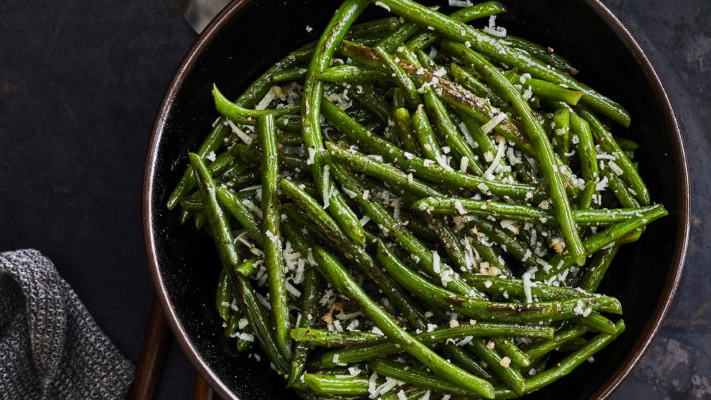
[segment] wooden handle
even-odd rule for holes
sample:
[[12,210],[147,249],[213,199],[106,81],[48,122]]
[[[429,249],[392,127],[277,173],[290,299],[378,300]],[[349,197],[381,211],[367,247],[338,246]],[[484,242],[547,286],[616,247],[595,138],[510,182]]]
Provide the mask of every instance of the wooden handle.
[[213,390],[200,374],[200,373],[196,371],[195,375],[194,390],[195,400],[213,400]]
[[144,400],[151,399],[153,396],[164,358],[169,331],[164,316],[162,308],[158,300],[154,297],[147,328],[138,363],[136,374],[130,397],[131,400]]

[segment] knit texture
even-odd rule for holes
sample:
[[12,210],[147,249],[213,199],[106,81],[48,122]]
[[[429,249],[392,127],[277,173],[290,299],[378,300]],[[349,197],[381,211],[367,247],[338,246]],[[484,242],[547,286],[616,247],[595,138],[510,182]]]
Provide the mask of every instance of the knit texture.
[[58,274],[52,262],[35,250],[20,250],[0,254],[0,399],[117,399],[125,397],[133,378],[134,368],[130,361],[126,360],[100,329],[72,289]]

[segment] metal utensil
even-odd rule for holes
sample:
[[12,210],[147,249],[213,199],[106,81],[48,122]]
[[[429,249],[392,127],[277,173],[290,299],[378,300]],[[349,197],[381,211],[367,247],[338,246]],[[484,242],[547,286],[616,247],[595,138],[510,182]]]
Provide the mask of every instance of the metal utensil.
[[185,19],[192,28],[199,35],[202,31],[209,23],[231,0],[187,0],[183,2],[183,14]]

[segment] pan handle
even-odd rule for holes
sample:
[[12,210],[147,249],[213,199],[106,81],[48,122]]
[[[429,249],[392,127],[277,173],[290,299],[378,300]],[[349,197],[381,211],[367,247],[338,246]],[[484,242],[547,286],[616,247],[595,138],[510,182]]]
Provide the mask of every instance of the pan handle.
[[167,324],[165,320],[162,308],[157,298],[154,297],[150,313],[149,320],[136,371],[136,375],[130,396],[130,400],[139,400],[152,399],[158,378],[161,370],[164,358],[167,341],[169,333]]

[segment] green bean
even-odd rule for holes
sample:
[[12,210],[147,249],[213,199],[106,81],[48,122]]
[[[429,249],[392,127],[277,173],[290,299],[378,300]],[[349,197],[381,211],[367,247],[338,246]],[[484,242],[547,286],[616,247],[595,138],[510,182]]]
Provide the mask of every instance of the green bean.
[[384,340],[382,335],[369,332],[333,332],[324,330],[304,328],[298,328],[292,329],[290,335],[298,343],[304,343],[313,346],[338,347],[343,347],[357,344],[370,343]]
[[437,190],[430,185],[406,174],[402,171],[385,163],[381,163],[374,159],[354,151],[350,151],[342,146],[331,142],[326,142],[326,147],[335,160],[348,166],[349,169],[368,175],[381,180],[394,187],[413,194],[419,197],[430,196],[440,194]]
[[612,321],[597,313],[592,313],[586,317],[579,319],[579,322],[586,326],[592,331],[596,332],[600,332],[610,334],[614,334],[616,330],[615,325]]
[[350,299],[359,303],[363,311],[385,334],[438,375],[450,382],[487,398],[493,398],[493,388],[489,382],[470,374],[444,359],[419,341],[397,324],[393,318],[381,307],[370,298],[353,280],[332,256],[319,247],[314,245],[316,259],[319,272],[338,290]]
[[[525,281],[518,279],[466,274],[465,279],[478,289],[484,292],[500,295],[507,293],[511,296],[519,298],[525,298],[526,286]],[[549,285],[539,282],[532,282],[529,289],[532,298],[542,301],[571,298],[582,298],[594,296],[592,292],[564,287],[560,287]],[[622,306],[616,298],[608,296],[600,295],[600,297],[604,297],[606,302],[611,305],[615,313],[622,313]]]
[[350,377],[345,377],[320,374],[312,374],[308,373],[304,375],[304,381],[309,388],[317,395],[335,395],[358,396],[367,396],[369,393],[368,388],[369,386],[368,379],[356,376]]
[[635,151],[639,148],[639,144],[636,142],[630,139],[619,137],[615,137],[615,139],[621,149],[627,152]]
[[[550,196],[553,202],[555,219],[566,242],[568,251],[580,266],[584,261],[584,251],[575,221],[573,218],[564,183],[550,143],[540,124],[532,116],[531,108],[507,79],[488,61],[479,54],[460,44],[445,40],[441,43],[444,48],[457,54],[463,61],[474,65],[488,83],[508,100],[521,118],[521,123],[537,154],[537,159],[547,181]],[[394,0],[398,1],[410,1],[408,0]]]
[[615,139],[605,128],[593,113],[583,107],[579,107],[575,110],[589,123],[596,142],[607,153],[615,157],[615,162],[624,173],[620,176],[634,190],[635,196],[641,205],[647,205],[651,202],[649,192],[633,163],[627,154],[620,148]]
[[507,44],[513,48],[521,50],[526,52],[537,59],[556,68],[568,73],[571,75],[576,75],[579,71],[560,55],[554,52],[552,48],[543,46],[519,37],[507,34],[505,38],[496,40],[503,44]]
[[210,162],[207,166],[208,170],[212,176],[217,176],[221,175],[224,171],[233,166],[238,164],[234,159],[234,157],[228,152],[223,152],[216,156],[214,160]]
[[436,234],[440,243],[453,263],[462,271],[468,270],[470,267],[467,262],[464,252],[461,247],[457,237],[452,231],[445,220],[439,217],[428,214],[423,215],[429,226]]
[[257,269],[257,265],[256,263],[258,259],[255,257],[253,257],[247,260],[246,260],[234,269],[239,275],[245,278],[248,278],[255,273]]
[[[239,323],[243,316],[241,308],[238,313],[233,309],[230,318],[229,327],[224,332],[226,337],[233,337],[239,328]],[[250,271],[255,271],[257,258],[253,257],[241,263],[235,270],[240,277],[248,278],[251,273]],[[244,352],[252,346],[253,340],[248,340],[248,336],[238,335],[236,338],[238,352]],[[247,316],[247,325],[242,330],[243,334],[254,336],[254,330],[250,322],[250,318]]]
[[229,212],[247,232],[251,239],[257,242],[260,247],[263,247],[262,233],[253,215],[249,210],[235,194],[228,189],[224,188],[219,188],[217,191],[217,197],[219,204]]
[[205,214],[202,212],[197,212],[194,217],[195,229],[199,231],[199,229],[200,231],[206,222],[207,222]]
[[218,203],[214,182],[201,157],[197,154],[193,153],[189,153],[190,164],[195,174],[196,179],[204,208],[203,212],[208,222],[222,263],[232,270],[239,265],[239,257],[233,244],[234,240],[226,215]]
[[252,169],[248,171],[244,171],[246,167],[238,166],[239,168],[229,169],[220,176],[220,181],[226,186],[234,190],[238,190],[258,182],[259,180],[259,171]]
[[619,320],[616,324],[617,332],[615,335],[600,333],[586,343],[583,347],[564,358],[554,367],[537,374],[532,378],[526,381],[526,392],[532,392],[541,388],[559,379],[568,374],[584,362],[590,357],[605,347],[625,330],[625,325],[623,320]]
[[454,124],[445,107],[431,89],[426,88],[424,96],[425,105],[429,114],[433,119],[438,133],[442,137],[449,147],[458,152],[461,158],[466,157],[468,161],[467,164],[469,170],[477,175],[482,175],[484,171],[472,149]]
[[[440,238],[429,228],[425,222],[413,215],[412,214],[411,218],[406,218],[409,222],[407,226],[414,235],[420,239],[424,240],[428,242],[436,243]],[[403,211],[401,211],[402,216]]]
[[421,158],[411,155],[393,145],[389,142],[376,136],[352,119],[344,112],[328,101],[322,101],[322,110],[327,119],[333,124],[351,140],[368,151],[382,156],[386,160],[404,171],[410,171],[423,178],[438,183],[443,183],[457,191],[463,188],[474,189],[500,196],[508,196],[514,199],[524,199],[530,192],[537,199],[546,198],[534,186],[519,184],[507,184],[461,173],[456,171],[450,171],[426,162]]
[[[381,47],[389,52],[393,52],[399,47],[408,39],[419,31],[418,26],[410,22],[405,22],[392,32],[380,40],[377,44],[377,46]],[[439,9],[439,6],[434,6],[430,9]]]
[[414,23],[406,22],[401,25],[394,31],[382,39],[377,43],[377,46],[381,47],[388,51],[394,51],[413,35],[417,33],[419,29]]
[[[569,153],[570,137],[570,127],[571,121],[569,108],[562,108],[556,110],[553,114],[553,133],[554,133],[552,141],[554,144],[554,149],[561,159],[566,160],[570,156],[566,154]],[[593,149],[593,155],[594,153],[594,147]]]
[[450,67],[450,71],[456,82],[458,83],[478,97],[489,99],[492,104],[504,110],[510,108],[507,102],[496,92],[484,83],[476,78],[462,66],[453,63]]
[[[440,68],[424,51],[420,50],[416,50],[414,53],[416,57],[417,63],[423,66],[428,72],[435,73]],[[407,47],[403,48],[407,50]],[[409,49],[406,51],[410,51]]]
[[519,395],[523,393],[525,385],[525,381],[518,369],[514,368],[507,364],[494,348],[489,348],[484,340],[479,338],[475,338],[465,347],[475,355],[481,359],[499,380],[512,390]]
[[[263,157],[261,152],[257,149],[239,143],[234,145],[228,150],[238,159],[246,162],[259,163]],[[278,161],[280,166],[290,169],[297,169],[304,170],[308,169],[308,163],[300,156],[283,152],[279,154]]]
[[577,81],[567,74],[551,68],[528,54],[513,49],[498,42],[494,39],[467,25],[456,21],[438,12],[427,8],[410,0],[381,0],[382,4],[390,9],[392,13],[401,16],[410,21],[421,25],[431,27],[438,34],[446,38],[463,42],[468,41],[473,48],[495,61],[515,67],[524,72],[529,72],[532,76],[559,84],[564,84],[583,92],[583,102],[626,127],[630,122],[630,115],[618,104]]
[[305,77],[307,70],[306,68],[299,66],[295,66],[278,71],[274,73],[271,77],[271,83],[282,83],[294,81],[301,80]]
[[584,275],[579,285],[581,289],[593,291],[596,290],[620,247],[621,245],[617,244],[609,248],[604,249],[598,252],[590,263],[586,266]]
[[[432,345],[450,340],[464,339],[470,336],[477,337],[485,336],[492,337],[498,337],[510,335],[537,338],[554,338],[553,328],[544,326],[530,325],[477,322],[475,324],[463,323],[453,328],[447,327],[440,327],[430,331],[414,334],[413,337],[425,345]],[[324,353],[321,358],[321,365],[326,368],[334,366],[340,363],[350,364],[401,353],[408,351],[389,335],[387,339],[382,339],[378,342],[355,345],[342,349],[337,349]]]
[[552,339],[543,340],[525,348],[524,350],[533,364],[542,359],[545,355],[566,343],[585,334],[587,332],[587,328],[583,325],[576,325],[567,329],[557,332]]
[[538,265],[531,249],[522,241],[517,239],[503,229],[496,227],[493,223],[482,218],[472,216],[468,222],[475,227],[477,231],[484,233],[488,238],[498,244],[506,252],[512,256],[524,266],[529,267],[534,267]]
[[[510,277],[513,273],[500,256],[496,249],[491,246],[488,246],[479,240],[471,240],[471,244],[476,251],[484,261],[489,263],[488,269],[493,273],[499,273]],[[480,267],[483,268],[483,263],[480,263]],[[465,240],[469,240],[466,237]]]
[[[409,365],[396,362],[385,359],[376,359],[369,363],[370,368],[377,373],[408,383],[421,387],[443,393],[471,395],[472,392],[449,382],[443,379],[431,376],[426,372],[418,368],[413,367]],[[493,389],[492,391],[492,399],[493,397]]]
[[624,207],[638,207],[639,203],[630,192],[628,187],[614,171],[609,166],[602,169],[600,172],[604,180],[606,177],[608,185],[620,203]]
[[364,107],[351,107],[348,111],[349,116],[357,121],[362,124],[368,125],[377,122],[381,122],[376,115]]
[[196,191],[188,197],[184,197],[180,202],[180,207],[190,211],[202,211],[202,201],[200,198],[200,191]]
[[383,80],[389,79],[389,76],[381,71],[353,65],[339,65],[337,66],[333,66],[327,69],[320,75],[320,79],[323,81],[339,83],[359,83]]
[[512,83],[522,85],[524,89],[528,86],[533,94],[544,99],[559,100],[571,105],[577,105],[583,94],[580,90],[575,90],[560,86],[559,84],[553,83],[543,80],[528,77],[527,75],[519,75],[512,71],[505,73],[505,74]]
[[[303,144],[303,139],[300,134],[285,132],[279,132],[277,139],[278,144],[281,146],[299,146]],[[275,122],[275,126],[279,127],[278,126]]]
[[[416,387],[412,387],[405,389],[400,389],[398,387],[381,396],[380,396],[379,400],[418,400],[427,394],[428,390],[423,388]],[[405,398],[401,397],[400,392],[402,392],[404,397]]]
[[291,341],[289,335],[290,326],[289,317],[288,299],[285,283],[285,270],[282,252],[282,241],[280,227],[280,205],[278,193],[278,182],[279,168],[274,115],[266,115],[259,118],[258,131],[259,140],[263,150],[261,168],[262,194],[262,242],[268,279],[272,319],[275,327],[275,336],[277,345],[283,356],[287,359],[291,359]]
[[496,338],[492,338],[496,348],[500,353],[509,358],[512,364],[517,367],[527,367],[531,365],[531,361],[528,356],[513,343],[508,339],[501,337]]
[[416,136],[420,145],[420,147],[425,158],[436,161],[443,169],[451,169],[451,167],[446,163],[433,129],[425,112],[423,105],[419,105],[412,117],[412,122]]
[[310,234],[320,242],[328,243],[331,239],[320,229],[314,226],[312,221],[300,207],[292,203],[283,204],[283,210],[291,221],[295,224],[302,227],[302,232]]
[[577,148],[580,160],[582,177],[587,181],[596,181],[599,177],[599,172],[597,162],[597,154],[594,145],[591,131],[590,130],[589,124],[575,113],[570,113],[570,122],[573,132],[578,138]]
[[223,321],[229,321],[229,316],[231,311],[232,295],[232,289],[230,285],[229,277],[224,270],[221,270],[215,297],[215,307]]
[[389,70],[398,86],[402,91],[408,104],[412,107],[416,106],[420,103],[420,99],[414,84],[400,66],[386,50],[381,47],[376,46],[373,50],[383,64]]
[[461,347],[454,344],[448,343],[444,345],[449,355],[456,363],[475,375],[491,381],[493,377],[490,372],[485,369],[480,362],[473,357],[465,350]]
[[378,93],[368,84],[360,84],[350,89],[349,94],[364,106],[368,110],[380,120],[387,123],[389,118],[390,108],[383,96]]
[[218,89],[216,85],[213,85],[212,93],[214,98],[215,107],[220,114],[236,122],[244,124],[254,123],[256,118],[267,115],[278,116],[294,114],[298,114],[299,110],[301,109],[301,105],[297,103],[274,109],[257,110],[241,107],[227,99]]
[[405,97],[402,90],[398,87],[394,87],[392,93],[392,103],[393,115],[398,109],[405,108],[406,106],[406,102]]
[[422,66],[419,60],[418,56],[405,46],[401,46],[397,48],[395,55],[396,54],[399,58],[419,67]]
[[276,123],[276,127],[285,130],[293,132],[301,132],[301,120],[300,116],[288,115],[277,118]]
[[[302,312],[297,329],[310,329],[315,323],[318,317],[318,302],[320,294],[320,281],[318,275],[313,267],[309,266],[306,270],[304,275],[303,288]],[[294,347],[293,355],[291,360],[289,376],[287,382],[287,387],[291,387],[294,383],[298,381],[304,372],[309,353],[310,347],[308,343],[297,342]]]
[[[583,346],[589,341],[583,337],[579,337],[572,340],[560,346],[556,351],[560,352],[569,353],[579,350]],[[614,323],[612,323],[614,329]]]
[[597,192],[597,183],[591,180],[586,182],[583,190],[579,196],[578,201],[578,209],[583,210],[592,208],[593,201],[593,197]]
[[[555,220],[553,211],[531,206],[487,200],[475,200],[467,198],[443,197],[426,197],[412,204],[412,208],[431,213],[448,215],[469,214],[484,217],[492,216],[498,218],[520,221],[537,222],[550,225]],[[590,210],[571,210],[571,218],[582,227],[608,225],[622,221],[633,219],[639,215],[661,207],[661,205],[656,205],[647,207]]]
[[364,243],[365,239],[362,227],[357,217],[348,207],[339,191],[334,187],[331,179],[324,176],[324,170],[330,161],[323,155],[323,141],[321,133],[320,118],[321,103],[323,94],[323,85],[318,76],[329,66],[337,47],[350,26],[369,3],[365,0],[346,0],[335,13],[319,40],[309,66],[302,96],[303,100],[302,117],[302,133],[305,145],[309,151],[314,153],[311,169],[316,186],[320,193],[325,194],[323,201],[328,201],[328,211],[348,236],[358,243]]
[[181,225],[184,225],[193,215],[193,210],[185,209],[187,208],[182,208],[179,221]]
[[[243,317],[242,313],[230,309],[229,315],[229,319],[226,323],[227,325],[223,331],[223,335],[227,338],[233,338],[239,329],[239,322]],[[238,352],[242,352],[252,346],[252,342],[245,340],[240,336],[236,337],[237,348]],[[252,335],[253,333],[248,325],[246,326],[242,332]]]
[[346,34],[347,37],[358,37],[366,34],[383,33],[391,32],[398,28],[402,24],[398,17],[389,17],[381,19],[365,22],[351,26],[351,27]]
[[393,116],[398,137],[404,150],[415,155],[419,155],[420,153],[414,133],[410,114],[408,110],[404,108],[398,108],[394,110]]
[[578,315],[577,309],[584,307],[595,311],[599,310],[614,313],[619,313],[618,301],[608,298],[599,298],[592,296],[545,302],[522,303],[513,303],[489,302],[468,298],[462,298],[453,292],[433,284],[408,268],[391,252],[382,244],[378,250],[378,261],[404,288],[410,291],[423,301],[432,306],[446,310],[450,309],[460,314],[473,318],[491,321],[514,323],[524,323],[568,319]]
[[[224,124],[221,118],[205,139],[196,153],[203,159],[209,154],[217,150],[222,144],[229,131],[229,127]],[[195,180],[192,169],[189,165],[182,176],[179,182],[169,196],[167,204],[168,209],[171,210],[177,206],[182,198],[190,192],[194,186]]]
[[281,184],[282,191],[299,205],[312,223],[316,224],[329,240],[333,241],[337,246],[345,252],[348,257],[354,260],[361,271],[377,285],[396,308],[401,311],[407,320],[412,324],[419,327],[426,323],[421,311],[410,302],[406,293],[398,286],[396,282],[381,270],[377,266],[373,260],[362,247],[348,239],[336,223],[315,200],[289,179],[282,179]]
[[[457,21],[467,23],[474,20],[498,14],[506,11],[503,5],[497,1],[487,1],[470,6],[457,11],[449,15],[450,18]],[[433,44],[438,38],[436,35],[425,30],[424,30],[406,42],[407,47],[413,50],[423,49]]]
[[281,373],[288,371],[288,363],[279,350],[276,345],[269,319],[263,306],[258,300],[254,291],[248,279],[237,279],[238,290],[240,294],[243,308],[249,322],[249,325],[253,327],[255,336],[261,348],[266,354],[270,360]]

